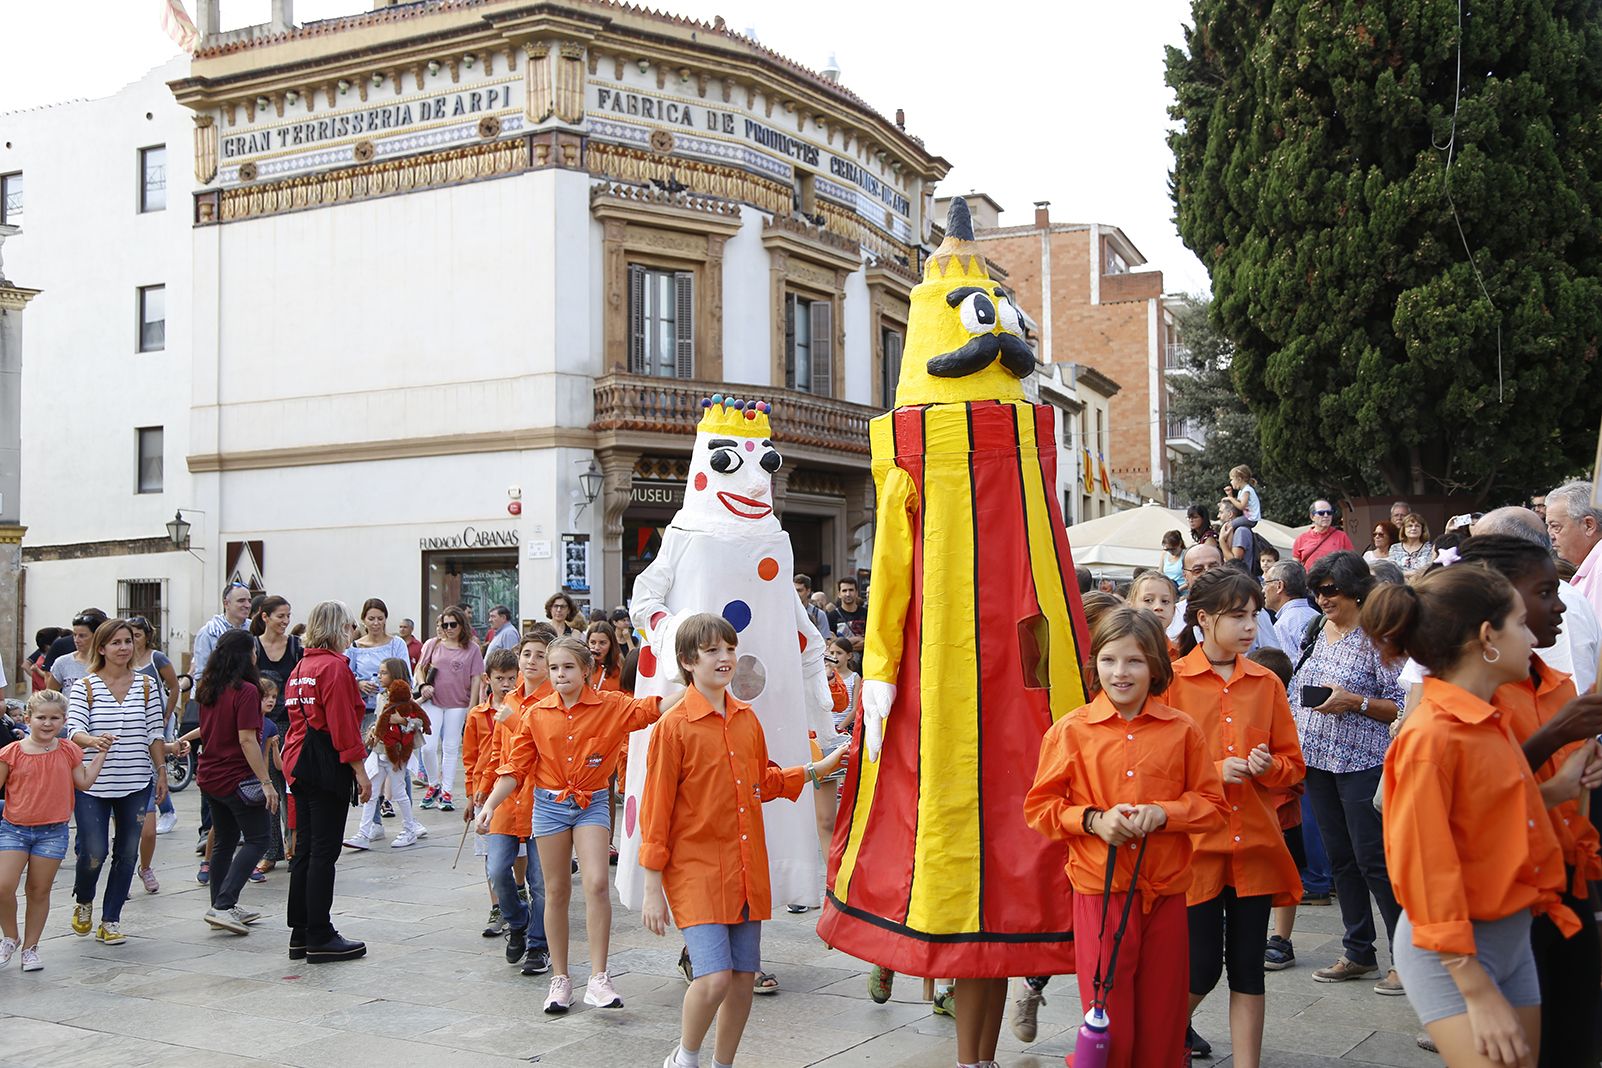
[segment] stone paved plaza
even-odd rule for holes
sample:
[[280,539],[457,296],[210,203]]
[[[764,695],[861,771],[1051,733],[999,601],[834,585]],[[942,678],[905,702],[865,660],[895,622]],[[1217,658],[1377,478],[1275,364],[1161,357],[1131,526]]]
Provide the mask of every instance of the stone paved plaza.
[[[657,1067],[674,1045],[683,983],[675,969],[678,942],[645,934],[635,914],[619,910],[614,921],[612,971],[626,1008],[599,1011],[579,1004],[564,1018],[540,1013],[546,977],[525,978],[502,962],[501,943],[480,937],[487,904],[480,865],[467,848],[457,871],[450,868],[461,830],[460,814],[420,813],[432,836],[409,851],[347,852],[340,862],[334,911],[340,930],[369,944],[369,956],[361,962],[315,966],[286,959],[287,932],[269,920],[247,938],[213,931],[201,921],[207,891],[194,881],[199,793],[193,787],[177,796],[179,828],[159,840],[156,865],[163,889],[147,896],[137,881],[123,917],[127,943],[110,948],[70,933],[71,856],[58,877],[39,973],[22,974],[14,961],[0,976],[0,1060],[7,1068],[279,1065],[316,1066],[418,1065],[428,1067],[540,1065]],[[825,948],[813,934],[814,915],[782,915],[765,927],[765,956],[784,988],[774,997],[759,997],[737,1063],[744,1068],[892,1068],[948,1068],[954,1060],[954,1022],[931,1014],[916,978],[898,981],[893,1002],[880,1007],[867,999],[864,966]],[[1370,983],[1314,984],[1309,973],[1339,952],[1337,909],[1303,909],[1296,932],[1298,967],[1269,976],[1265,1066],[1440,1064],[1414,1046],[1415,1019],[1406,999],[1376,996]],[[1056,980],[1048,991],[1037,1042],[1025,1048],[1004,1028],[999,1061],[1006,1068],[1060,1067],[1078,1022],[1073,980]],[[1229,1064],[1224,995],[1220,990],[1197,1012],[1197,1028],[1216,1045],[1215,1064]],[[289,876],[282,865],[265,883],[248,885],[242,903],[281,918]],[[588,974],[581,941],[576,936],[573,972],[579,990]],[[574,932],[582,933],[582,897],[575,887]]]

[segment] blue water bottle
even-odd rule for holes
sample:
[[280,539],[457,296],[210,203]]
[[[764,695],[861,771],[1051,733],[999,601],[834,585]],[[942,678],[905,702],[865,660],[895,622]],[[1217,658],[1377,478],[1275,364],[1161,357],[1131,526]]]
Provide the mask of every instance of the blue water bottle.
[[1069,1068],[1106,1068],[1109,1062],[1111,1043],[1108,1031],[1110,1024],[1104,1009],[1098,1005],[1094,1005],[1085,1015],[1084,1022],[1078,1031],[1073,1053],[1065,1060]]

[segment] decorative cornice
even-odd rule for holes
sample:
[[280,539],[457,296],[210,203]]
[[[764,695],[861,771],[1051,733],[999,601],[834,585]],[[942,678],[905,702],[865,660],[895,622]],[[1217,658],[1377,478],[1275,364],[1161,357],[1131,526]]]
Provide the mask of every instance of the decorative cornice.
[[593,186],[590,192],[591,214],[598,219],[620,218],[628,222],[700,233],[711,232],[733,235],[740,229],[740,207],[737,202],[683,191],[669,192],[647,186],[612,182]]
[[591,449],[595,442],[594,434],[586,429],[559,427],[540,427],[517,431],[498,431],[347,443],[338,443],[225,453],[193,454],[187,457],[188,468],[193,474],[333,464],[553,448]]
[[807,260],[847,272],[858,270],[862,267],[861,245],[854,240],[840,236],[825,228],[796,219],[787,214],[778,214],[764,223],[762,241],[765,248],[772,249],[778,248]]
[[40,294],[41,290],[19,287],[0,279],[0,309],[13,310],[22,310],[32,299]]
[[28,528],[20,525],[0,525],[0,544],[20,544]]
[[88,542],[23,546],[22,557],[25,564],[119,556],[156,555],[181,551],[166,535],[146,538],[116,539]]

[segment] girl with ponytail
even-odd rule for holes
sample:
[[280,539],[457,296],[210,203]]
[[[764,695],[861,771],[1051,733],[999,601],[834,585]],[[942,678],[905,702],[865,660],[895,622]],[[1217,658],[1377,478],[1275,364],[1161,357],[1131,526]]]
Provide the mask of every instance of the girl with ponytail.
[[1218,765],[1229,810],[1226,825],[1193,834],[1192,882],[1187,892],[1189,951],[1189,1010],[1193,1013],[1228,968],[1230,1033],[1235,1064],[1257,1068],[1265,1016],[1264,949],[1272,906],[1298,905],[1302,892],[1300,873],[1281,832],[1273,791],[1287,789],[1304,780],[1306,770],[1283,683],[1268,669],[1246,658],[1255,637],[1263,593],[1257,583],[1241,569],[1225,567],[1204,572],[1191,585],[1173,680],[1162,700],[1194,719],[1205,739],[1209,756]]
[[1391,660],[1410,655],[1429,671],[1420,702],[1391,745],[1383,777],[1385,851],[1397,898],[1403,909],[1391,947],[1407,996],[1448,1066],[1533,1065],[1540,1053],[1542,993],[1530,940],[1532,914],[1547,916],[1566,938],[1579,931],[1579,921],[1559,897],[1565,885],[1564,856],[1546,807],[1577,797],[1583,781],[1602,780],[1602,770],[1589,743],[1543,784],[1538,784],[1504,714],[1491,703],[1500,687],[1529,678],[1534,643],[1523,599],[1503,575],[1480,564],[1460,562],[1434,569],[1412,585],[1375,588],[1362,608],[1361,625]]

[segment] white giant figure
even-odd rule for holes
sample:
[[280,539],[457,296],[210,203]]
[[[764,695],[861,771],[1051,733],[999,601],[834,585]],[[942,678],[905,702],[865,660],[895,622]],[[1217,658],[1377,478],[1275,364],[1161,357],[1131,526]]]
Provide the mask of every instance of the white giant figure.
[[[809,731],[823,740],[833,739],[832,704],[822,660],[824,640],[808,618],[794,590],[792,546],[773,511],[772,476],[783,462],[772,442],[768,404],[715,396],[702,402],[705,414],[698,425],[683,506],[664,531],[658,556],[636,580],[631,601],[632,622],[647,638],[639,659],[636,695],[672,697],[682,689],[673,648],[679,624],[694,613],[712,613],[726,618],[738,633],[738,663],[729,692],[752,705],[763,727],[770,759],[782,766],[797,766],[811,759]],[[823,880],[814,806],[809,783],[795,802],[779,800],[763,805],[773,904],[820,905]],[[638,909],[644,882],[638,863],[640,798],[645,782],[649,729],[630,736],[617,884],[623,904]]]

